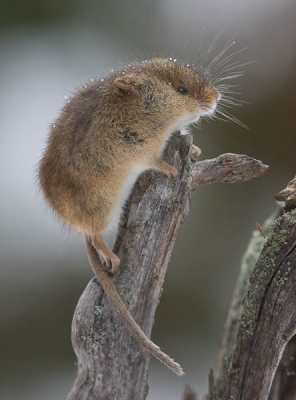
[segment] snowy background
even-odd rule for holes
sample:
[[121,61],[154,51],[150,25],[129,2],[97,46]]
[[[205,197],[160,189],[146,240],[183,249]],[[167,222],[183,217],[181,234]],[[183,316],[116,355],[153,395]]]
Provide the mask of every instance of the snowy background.
[[79,297],[92,275],[86,256],[82,239],[63,230],[44,205],[35,181],[36,167],[48,133],[48,127],[57,115],[67,96],[79,85],[92,78],[100,77],[121,63],[153,56],[171,56],[194,63],[198,57],[200,48],[207,49],[214,37],[226,27],[220,41],[221,47],[236,34],[235,50],[248,48],[236,56],[241,63],[255,62],[245,67],[245,75],[237,80],[242,99],[248,102],[244,107],[237,107],[231,112],[250,127],[249,131],[231,122],[203,122],[199,130],[194,131],[194,141],[203,151],[202,158],[214,157],[224,152],[239,152],[258,158],[271,167],[269,173],[262,178],[240,185],[218,185],[203,187],[195,192],[192,210],[178,237],[153,331],[153,340],[185,367],[185,378],[177,378],[156,361],[151,360],[149,400],[179,400],[185,384],[189,383],[201,394],[207,391],[207,376],[214,363],[232,290],[239,271],[240,260],[257,221],[262,223],[275,207],[274,195],[296,174],[295,137],[296,4],[294,0],[208,0],[163,0],[93,1],[0,0],[0,189],[0,308],[1,312],[0,327],[0,398],[7,400],[56,400],[65,398],[75,376],[75,358],[71,348],[70,333],[72,315]]

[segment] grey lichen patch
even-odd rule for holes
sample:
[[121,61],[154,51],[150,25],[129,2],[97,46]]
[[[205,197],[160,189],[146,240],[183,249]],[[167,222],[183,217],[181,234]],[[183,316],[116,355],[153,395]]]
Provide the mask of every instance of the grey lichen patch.
[[131,284],[135,279],[135,270],[129,267],[121,266],[122,270],[123,270],[119,277],[118,277],[116,285],[118,292],[121,298],[126,298],[126,297],[129,293],[131,285]]
[[288,239],[290,234],[289,230],[283,229],[281,230],[279,230],[277,234],[278,237],[277,238],[280,243],[280,244],[284,244],[287,243],[287,239]]
[[247,336],[251,336],[253,331],[252,326],[252,317],[254,314],[254,303],[252,300],[252,295],[250,292],[247,297],[247,292],[249,283],[250,275],[261,251],[264,243],[264,239],[256,230],[253,234],[242,260],[240,275],[238,279],[236,291],[237,294],[232,303],[231,309],[229,310],[228,323],[229,328],[233,333],[233,337],[235,337],[238,328],[239,320],[242,328]]
[[99,342],[92,337],[94,337],[94,333],[90,331],[86,331],[85,335],[82,335],[81,338],[85,343],[87,348],[89,349],[96,350],[99,348]]
[[[272,225],[270,229],[271,233],[272,234],[280,235],[279,236],[282,241],[285,241],[289,235],[290,232],[296,224],[296,209],[293,210],[288,212],[277,218],[273,225]],[[283,225],[283,221],[285,222],[286,226],[281,226]]]
[[102,307],[100,306],[95,306],[95,315],[100,315],[102,311]]
[[263,295],[261,288],[265,288],[265,284],[275,267],[275,255],[279,251],[274,246],[273,240],[268,239],[262,250],[262,247],[264,243],[264,239],[256,233],[254,233],[249,245],[248,249],[244,257],[242,265],[242,273],[244,273],[246,280],[249,276],[249,287],[246,295],[244,299],[240,322],[243,337],[247,339],[252,337],[254,333],[259,309],[258,295]]
[[[253,231],[253,232],[246,251],[244,255],[242,260],[241,271],[240,279],[243,284],[247,285],[250,275],[252,271],[256,266],[257,261],[260,254],[266,241],[266,239],[262,237],[258,230]],[[270,217],[264,222],[263,227],[265,232],[268,238],[270,235],[270,229],[275,222],[275,220],[280,211],[281,210],[277,207]],[[263,276],[264,278],[264,271]]]
[[258,305],[251,291],[248,291],[248,292],[244,300],[243,308],[241,318],[240,325],[242,329],[242,336],[245,338],[249,338],[253,337],[255,329],[256,322],[256,318],[258,311]]
[[259,289],[265,287],[266,282],[275,270],[277,264],[276,260],[279,252],[280,247],[278,243],[273,240],[268,239],[259,257],[257,262],[254,267],[250,277],[250,284],[254,287],[254,291],[256,294]]
[[[291,271],[291,265],[283,271],[276,272],[279,267],[283,250],[283,246],[289,242],[289,237],[291,233],[290,227],[296,223],[296,213],[294,212],[289,214],[287,219],[287,213],[276,219],[270,228],[270,236],[266,242],[256,263],[250,275],[248,290],[244,300],[240,323],[243,330],[243,337],[248,338],[252,337],[257,323],[259,309],[264,297],[266,293],[266,288],[273,282],[277,285],[281,286],[285,285],[289,278]],[[253,263],[256,254],[260,247],[260,243],[255,241],[253,251],[245,255],[245,263]]]
[[185,166],[182,178],[182,182],[186,182],[189,185],[191,185],[192,181],[192,176],[193,164],[190,163]]
[[283,245],[287,243],[290,235],[289,229],[283,229],[282,225],[283,219],[286,216],[284,215],[278,218],[277,218],[273,225],[271,226],[270,231],[271,236],[268,239],[254,268],[254,276],[251,277],[260,284],[264,283],[266,279],[270,276],[270,273],[274,271],[277,266],[279,261],[278,258],[282,249]]
[[288,341],[291,335],[291,333],[289,329],[287,329],[287,330],[283,332],[282,336],[285,341]]
[[280,286],[284,286],[288,280],[289,278],[289,276],[291,272],[291,267],[288,267],[283,273],[281,276],[277,276],[275,280],[276,284],[278,284]]
[[256,231],[254,231],[251,239],[242,260],[241,270],[241,274],[240,278],[245,282],[249,280],[249,276],[257,261],[264,244],[264,238]]
[[232,365],[232,358],[233,354],[231,353],[229,354],[228,354],[224,357],[223,362],[223,369],[227,371],[228,375],[230,373]]

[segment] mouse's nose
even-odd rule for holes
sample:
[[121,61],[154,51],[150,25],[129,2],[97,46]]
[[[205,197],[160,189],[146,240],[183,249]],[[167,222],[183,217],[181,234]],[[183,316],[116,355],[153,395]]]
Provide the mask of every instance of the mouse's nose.
[[220,93],[217,89],[213,87],[214,96],[212,97],[215,97],[212,102],[212,103],[210,107],[209,113],[212,114],[215,110],[217,106],[217,104],[221,98],[221,94]]
[[219,91],[215,88],[214,89],[216,93],[217,98],[216,101],[217,102],[221,99],[221,95]]

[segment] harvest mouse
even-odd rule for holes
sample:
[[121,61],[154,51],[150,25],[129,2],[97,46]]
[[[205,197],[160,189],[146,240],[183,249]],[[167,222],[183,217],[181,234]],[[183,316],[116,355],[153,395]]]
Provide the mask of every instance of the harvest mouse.
[[[96,80],[83,87],[67,102],[50,131],[47,146],[40,162],[39,174],[40,184],[46,200],[56,214],[72,228],[85,236],[88,255],[93,270],[104,291],[116,310],[138,340],[146,348],[157,358],[179,375],[183,374],[182,368],[148,339],[132,317],[120,298],[110,276],[118,272],[120,261],[103,240],[103,234],[117,224],[123,207],[137,179],[142,172],[151,169],[160,171],[171,181],[179,172],[162,159],[162,153],[170,136],[179,129],[184,134],[189,125],[198,121],[201,116],[214,114],[220,93],[207,76],[195,68],[172,59],[154,58],[149,61],[135,63],[100,80]],[[102,263],[100,257],[106,262]]]

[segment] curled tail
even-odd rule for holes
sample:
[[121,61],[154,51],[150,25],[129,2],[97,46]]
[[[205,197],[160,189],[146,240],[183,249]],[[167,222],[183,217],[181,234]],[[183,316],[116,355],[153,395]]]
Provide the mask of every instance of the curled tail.
[[162,362],[169,368],[174,371],[177,375],[182,376],[184,373],[180,365],[166,354],[160,350],[161,349],[149,339],[147,337],[140,327],[135,321],[121,299],[115,286],[108,273],[104,269],[98,254],[92,243],[92,239],[86,236],[86,244],[89,261],[96,276],[103,288],[109,300],[123,321],[129,328],[140,344],[146,348],[152,355]]

